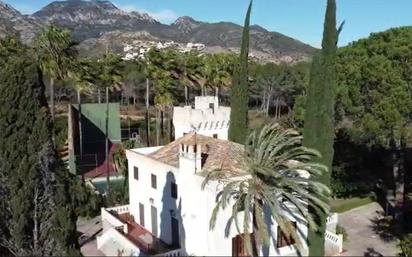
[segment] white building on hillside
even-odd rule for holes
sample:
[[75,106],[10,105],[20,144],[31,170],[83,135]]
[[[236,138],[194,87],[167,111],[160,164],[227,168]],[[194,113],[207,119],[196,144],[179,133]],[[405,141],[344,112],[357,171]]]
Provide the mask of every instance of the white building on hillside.
[[[234,225],[230,230],[224,232],[231,213],[230,207],[220,213],[214,230],[209,231],[209,222],[219,189],[217,182],[208,185],[205,190],[201,190],[201,185],[204,179],[204,175],[215,169],[219,169],[232,175],[234,180],[243,175],[243,162],[238,157],[243,150],[243,146],[232,142],[196,134],[192,132],[165,146],[160,147],[142,148],[127,151],[129,174],[129,193],[130,205],[106,209],[102,209],[103,234],[97,238],[97,244],[100,251],[109,256],[121,254],[125,256],[157,255],[168,256],[184,256],[188,254],[198,256],[245,256],[245,248],[242,240]],[[296,256],[297,252],[293,245],[293,241],[280,232],[276,223],[272,220],[268,221],[274,236],[271,246],[260,250],[260,256]],[[327,239],[335,253],[341,251],[342,237],[328,231]],[[294,222],[303,242],[307,235],[308,228],[305,222],[290,217],[291,222]],[[330,220],[328,227],[336,226],[337,217],[333,216]],[[302,255],[308,255],[306,250]]]
[[200,134],[226,140],[228,139],[228,131],[230,120],[230,107],[224,107],[219,105],[218,97],[210,96],[199,96],[195,98],[195,105],[193,109],[191,106],[179,107],[174,107],[173,120],[175,131],[175,139],[182,137],[186,133],[195,130]]

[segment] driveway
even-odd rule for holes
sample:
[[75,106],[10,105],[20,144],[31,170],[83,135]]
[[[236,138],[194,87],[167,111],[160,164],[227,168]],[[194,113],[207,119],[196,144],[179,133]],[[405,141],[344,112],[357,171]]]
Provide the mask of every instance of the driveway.
[[373,203],[339,214],[339,224],[344,227],[348,235],[348,240],[344,244],[344,252],[339,256],[396,256],[398,251],[397,248],[397,243],[396,239],[380,236],[377,230],[377,226],[376,221],[382,218],[383,209],[381,207],[378,203]]
[[101,221],[101,217],[97,215],[97,217],[90,219],[79,218],[77,224],[77,229],[79,234],[79,238],[81,249],[80,249],[83,256],[105,256],[97,249],[97,245],[96,236],[101,232],[102,228]]

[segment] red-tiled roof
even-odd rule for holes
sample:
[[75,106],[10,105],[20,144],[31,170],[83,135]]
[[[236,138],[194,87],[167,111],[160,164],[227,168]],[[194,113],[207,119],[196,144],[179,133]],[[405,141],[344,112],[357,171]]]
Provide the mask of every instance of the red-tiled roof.
[[183,137],[176,140],[163,147],[155,152],[150,154],[149,156],[159,161],[175,167],[179,167],[179,153],[181,144],[188,145],[200,145],[202,153],[206,157],[201,172],[203,174],[215,170],[219,170],[230,173],[234,175],[239,175],[244,173],[244,157],[243,159],[244,146],[240,144],[225,140],[218,139],[198,134],[192,132]]

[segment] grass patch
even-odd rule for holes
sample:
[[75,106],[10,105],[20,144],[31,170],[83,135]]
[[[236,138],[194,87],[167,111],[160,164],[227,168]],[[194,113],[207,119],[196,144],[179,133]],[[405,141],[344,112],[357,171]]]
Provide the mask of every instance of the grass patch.
[[335,199],[331,200],[331,211],[334,212],[340,213],[345,212],[358,207],[371,203],[375,201],[374,197],[369,196],[367,197],[357,197],[345,199]]

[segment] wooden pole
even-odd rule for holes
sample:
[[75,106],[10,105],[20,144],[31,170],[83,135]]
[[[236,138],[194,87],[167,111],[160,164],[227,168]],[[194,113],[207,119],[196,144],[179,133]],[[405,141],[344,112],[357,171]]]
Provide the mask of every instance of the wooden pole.
[[109,89],[110,88],[106,87],[106,113],[105,126],[106,140],[105,144],[106,164],[106,171],[107,189],[107,195],[109,198],[110,192],[110,165],[109,146]]
[[147,145],[149,148],[150,144],[150,122],[149,105],[149,80],[150,79],[146,78],[146,112],[145,119],[146,117],[146,131]]

